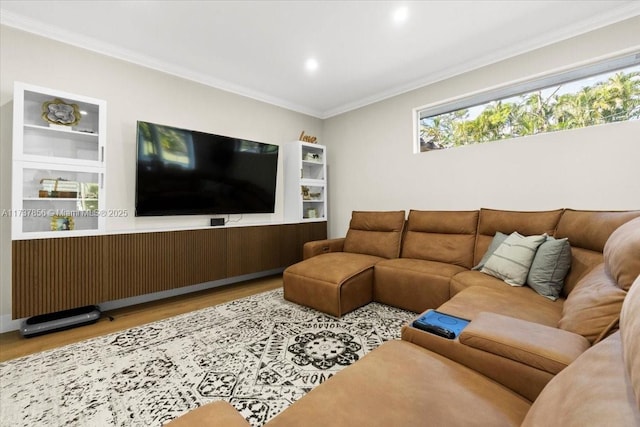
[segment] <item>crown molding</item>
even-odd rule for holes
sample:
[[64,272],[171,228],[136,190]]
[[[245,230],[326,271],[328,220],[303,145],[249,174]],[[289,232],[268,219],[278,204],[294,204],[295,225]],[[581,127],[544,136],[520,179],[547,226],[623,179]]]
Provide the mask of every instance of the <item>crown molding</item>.
[[493,64],[557,43],[582,35],[625,20],[640,16],[640,1],[634,1],[628,5],[594,17],[586,21],[564,27],[556,31],[543,34],[537,38],[531,39],[526,42],[486,55],[452,68],[448,68],[389,90],[380,92],[354,102],[345,104],[323,112],[320,118],[325,119],[376,103],[456,76]]
[[320,110],[288,101],[223,80],[168,63],[110,44],[12,13],[0,8],[0,24],[8,26],[67,44],[188,80],[258,101],[320,119],[326,119],[430,85],[446,79],[556,43],[635,17],[640,15],[640,2],[634,1],[625,6],[614,9],[607,13],[595,16],[591,19],[567,26],[556,31],[542,34],[537,38],[531,39],[524,43],[486,55],[452,68],[447,69],[366,97],[325,110]]
[[0,24],[11,27],[49,39],[141,66],[238,95],[296,112],[317,118],[321,118],[322,112],[306,106],[297,104],[259,91],[255,91],[239,85],[181,67],[107,43],[53,26],[48,24],[44,24],[4,10],[0,8]]

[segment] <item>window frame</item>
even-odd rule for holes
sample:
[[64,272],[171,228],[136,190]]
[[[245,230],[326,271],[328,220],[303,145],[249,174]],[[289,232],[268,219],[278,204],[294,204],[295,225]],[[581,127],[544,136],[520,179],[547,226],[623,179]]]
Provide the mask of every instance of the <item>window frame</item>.
[[420,148],[420,123],[421,119],[476,106],[510,97],[518,96],[554,86],[563,84],[628,67],[640,65],[640,52],[636,48],[632,51],[606,58],[567,67],[550,72],[532,76],[484,89],[414,108],[412,112],[413,116],[413,153],[421,153]]

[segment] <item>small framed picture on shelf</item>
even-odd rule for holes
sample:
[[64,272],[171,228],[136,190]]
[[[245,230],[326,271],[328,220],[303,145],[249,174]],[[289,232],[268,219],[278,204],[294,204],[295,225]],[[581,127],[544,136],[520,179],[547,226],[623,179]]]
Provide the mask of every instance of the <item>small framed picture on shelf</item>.
[[74,220],[72,216],[53,215],[51,221],[51,231],[68,231],[74,229]]

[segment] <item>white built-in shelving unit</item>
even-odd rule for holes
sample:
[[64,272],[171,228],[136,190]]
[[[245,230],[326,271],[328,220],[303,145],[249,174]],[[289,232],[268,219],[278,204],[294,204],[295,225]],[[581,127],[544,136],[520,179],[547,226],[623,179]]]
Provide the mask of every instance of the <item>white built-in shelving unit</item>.
[[11,211],[2,213],[12,217],[12,239],[16,240],[51,237],[64,237],[100,234],[104,232],[105,218],[105,171],[106,105],[105,101],[22,83],[16,81],[14,89],[12,199]]
[[299,141],[295,141],[284,145],[285,190],[284,194],[285,220],[293,222],[326,221],[328,212],[327,207],[327,187],[326,146]]

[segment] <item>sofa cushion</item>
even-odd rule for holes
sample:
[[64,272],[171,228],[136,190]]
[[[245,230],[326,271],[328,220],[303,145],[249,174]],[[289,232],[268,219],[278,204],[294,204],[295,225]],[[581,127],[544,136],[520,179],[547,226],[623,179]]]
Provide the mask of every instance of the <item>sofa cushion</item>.
[[604,247],[609,237],[619,226],[632,219],[640,216],[640,211],[591,211],[566,209],[560,219],[554,237],[559,238],[568,238],[572,249],[572,266],[564,282],[563,295],[568,295],[583,276],[588,273],[591,269],[603,261],[603,255]]
[[283,273],[284,299],[339,317],[348,312],[372,301],[373,266],[384,258],[363,254],[339,252],[318,255],[290,266]]
[[506,286],[503,280],[497,278],[480,272],[471,270],[472,271],[463,271],[454,275],[450,281],[450,294],[452,297],[458,293],[468,288],[476,286],[485,287],[495,289],[504,289]]
[[546,235],[530,236],[525,237],[517,232],[513,232],[502,243],[489,258],[486,263],[481,272],[503,279],[508,284],[515,286],[520,286],[525,285],[531,264],[535,256],[537,249],[546,239]]
[[508,235],[497,231],[489,246],[481,259],[478,264],[471,269],[479,271],[483,268],[487,261],[493,254],[497,248],[501,245],[508,236]]
[[537,250],[527,277],[527,285],[534,289],[537,293],[555,301],[559,296],[566,276],[571,266],[571,249],[567,238],[558,239],[548,236],[545,242],[540,245]]
[[570,364],[581,354],[590,347],[590,343],[582,336],[557,328],[493,313],[483,312],[478,315],[462,332],[459,337],[459,343],[518,362],[555,375]]
[[416,312],[421,312],[429,308],[435,308],[450,299],[450,277],[466,269],[457,265],[439,262],[406,258],[395,258],[397,259],[382,260],[375,265],[374,272],[373,299],[378,302]]
[[467,268],[471,268],[473,261],[473,254],[478,215],[478,211],[425,211],[411,210],[408,217],[405,235],[403,239],[401,257],[441,262],[456,265]]
[[623,347],[623,353],[625,366],[629,375],[632,386],[634,390],[638,407],[640,407],[640,317],[638,314],[640,311],[640,276],[638,276],[631,288],[626,298],[621,311],[620,328]]
[[290,274],[302,276],[330,283],[340,284],[352,276],[372,267],[384,258],[362,254],[336,252],[318,255],[309,259],[299,262],[288,267],[285,271]]
[[405,221],[405,211],[372,212],[354,211],[350,222],[350,226],[345,239],[343,248],[344,252],[358,253],[363,254],[372,255],[385,258],[394,258],[399,257],[402,234]]
[[559,221],[555,236],[556,238],[568,237],[572,247],[579,247],[602,253],[605,245],[611,234],[621,225],[635,218],[640,216],[640,211],[590,211],[566,209]]
[[[565,297],[570,293],[579,281],[581,279],[596,266],[602,263],[604,259],[602,253],[582,248],[571,246],[571,266],[567,275],[564,280],[564,284],[560,294]],[[570,245],[572,241],[569,239]]]
[[516,231],[525,236],[547,234],[552,236],[554,232],[563,212],[562,209],[546,211],[532,211],[528,212],[497,210],[482,208],[479,215],[477,236],[474,254],[474,264],[478,264],[480,260],[486,251],[493,238],[498,231],[508,235]]
[[[472,320],[482,312],[491,312],[549,326],[556,327],[562,315],[562,299],[552,301],[538,294],[529,287],[512,287],[504,285],[498,288],[491,288],[483,286],[476,286],[470,287],[458,293],[445,303],[438,307],[438,311]],[[478,272],[468,272],[482,275]]]
[[593,343],[611,325],[615,324],[618,318],[626,292],[618,287],[615,282],[605,271],[604,263],[601,263],[584,277],[580,281],[568,296],[564,304],[562,317],[558,323],[558,327],[581,335]]
[[623,363],[620,333],[616,333],[588,350],[561,372],[553,378],[534,402],[521,427],[558,426],[640,426],[640,412]]
[[640,274],[640,218],[637,218],[622,225],[613,232],[607,241],[604,248],[604,258],[606,271],[615,281],[619,287],[628,291],[634,281]]
[[341,371],[310,392],[267,423],[265,427],[292,426],[319,427],[350,427],[357,426],[378,427],[401,426],[519,426],[530,406],[529,401],[472,370],[437,354],[405,341],[395,340],[386,342],[354,364]]

